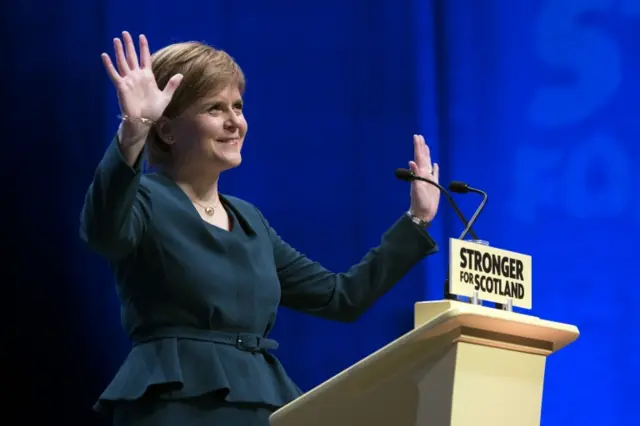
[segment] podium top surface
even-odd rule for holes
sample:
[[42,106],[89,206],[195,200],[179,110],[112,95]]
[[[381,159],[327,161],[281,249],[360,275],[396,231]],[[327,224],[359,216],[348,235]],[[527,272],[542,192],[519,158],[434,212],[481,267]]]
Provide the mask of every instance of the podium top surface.
[[547,342],[548,353],[556,352],[576,340],[579,336],[579,329],[574,325],[546,320],[533,316],[512,312],[457,301],[447,300],[446,301],[420,302],[415,303],[414,329],[410,334],[417,332],[423,338],[448,332],[458,328],[471,329],[484,332],[482,334],[489,336],[494,336],[493,340],[503,340],[503,337],[509,336],[520,339],[526,346],[527,341]]

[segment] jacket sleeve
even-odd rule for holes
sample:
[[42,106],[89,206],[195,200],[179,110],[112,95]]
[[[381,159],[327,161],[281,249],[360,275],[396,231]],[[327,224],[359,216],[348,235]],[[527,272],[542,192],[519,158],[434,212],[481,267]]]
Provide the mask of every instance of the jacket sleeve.
[[120,149],[117,135],[109,145],[95,172],[93,179],[87,191],[80,217],[80,236],[88,245],[91,249],[111,260],[123,257],[131,253],[140,242],[150,219],[151,208],[149,194],[139,185],[142,176],[141,157],[132,168],[125,160]]
[[407,215],[403,215],[383,236],[380,244],[368,252],[360,262],[342,273],[333,273],[300,253],[289,245],[265,222],[272,241],[276,266],[282,291],[281,305],[300,311],[328,319],[346,322],[354,321],[400,280],[408,271],[425,257],[438,251],[437,245],[427,232],[414,224]]

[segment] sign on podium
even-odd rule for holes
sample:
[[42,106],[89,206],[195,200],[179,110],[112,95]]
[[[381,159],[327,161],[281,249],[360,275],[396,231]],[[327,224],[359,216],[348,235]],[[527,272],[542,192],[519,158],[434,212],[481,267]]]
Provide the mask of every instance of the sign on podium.
[[449,270],[449,292],[454,295],[484,300],[527,309],[532,309],[532,263],[531,256],[493,247],[473,241],[467,241],[451,238],[450,243]]

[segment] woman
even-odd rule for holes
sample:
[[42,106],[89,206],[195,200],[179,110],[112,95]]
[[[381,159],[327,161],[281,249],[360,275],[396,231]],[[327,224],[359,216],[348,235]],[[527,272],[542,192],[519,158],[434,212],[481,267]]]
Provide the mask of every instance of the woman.
[[[114,425],[267,425],[269,413],[301,394],[269,351],[278,345],[268,338],[279,304],[314,315],[340,321],[354,321],[421,259],[438,249],[424,228],[436,215],[440,194],[434,187],[418,182],[411,184],[411,208],[385,233],[380,244],[346,273],[334,274],[297,252],[279,237],[254,205],[217,191],[220,173],[239,165],[248,123],[242,113],[243,72],[228,54],[199,43],[179,43],[163,48],[151,57],[147,40],[142,34],[139,39],[139,60],[131,36],[125,31],[122,40],[114,39],[116,68],[107,54],[102,55],[104,65],[117,90],[122,119],[117,134],[101,160],[87,194],[81,217],[81,236],[91,248],[109,261],[116,279],[123,324],[133,343],[131,352],[95,406],[113,415]],[[438,165],[432,165],[423,137],[414,136],[415,161],[409,163],[414,172],[438,179]],[[145,146],[149,163],[159,171],[142,174],[141,163]]]

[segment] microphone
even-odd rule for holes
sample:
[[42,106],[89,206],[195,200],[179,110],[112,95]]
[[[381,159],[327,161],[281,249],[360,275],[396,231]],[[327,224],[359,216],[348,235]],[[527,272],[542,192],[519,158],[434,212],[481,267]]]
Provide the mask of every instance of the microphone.
[[463,235],[470,234],[475,239],[479,239],[472,229],[472,223],[468,222],[448,191],[444,187],[432,180],[419,176],[407,169],[396,169],[395,175],[398,179],[410,182],[414,180],[423,181],[437,187],[449,202],[456,213],[465,226],[466,227]]
[[[467,232],[471,230],[471,226],[476,222],[479,216],[483,210],[488,200],[488,194],[482,190],[472,187],[467,184],[463,182],[457,181],[452,181],[449,185],[449,189],[453,192],[461,194],[466,194],[470,192],[476,193],[481,195],[483,199],[471,218],[467,226],[461,235],[459,239],[464,239],[467,233]],[[497,303],[494,304],[497,309],[504,309],[504,305]],[[478,239],[475,236],[474,239]]]
[[477,238],[474,233],[470,232],[472,227],[475,223],[482,212],[488,200],[488,194],[480,189],[474,188],[463,182],[457,181],[452,181],[449,185],[449,189],[453,192],[457,193],[464,194],[471,192],[479,194],[484,198],[474,213],[459,239],[463,240],[467,234],[467,233],[471,233],[472,237],[477,240]]

